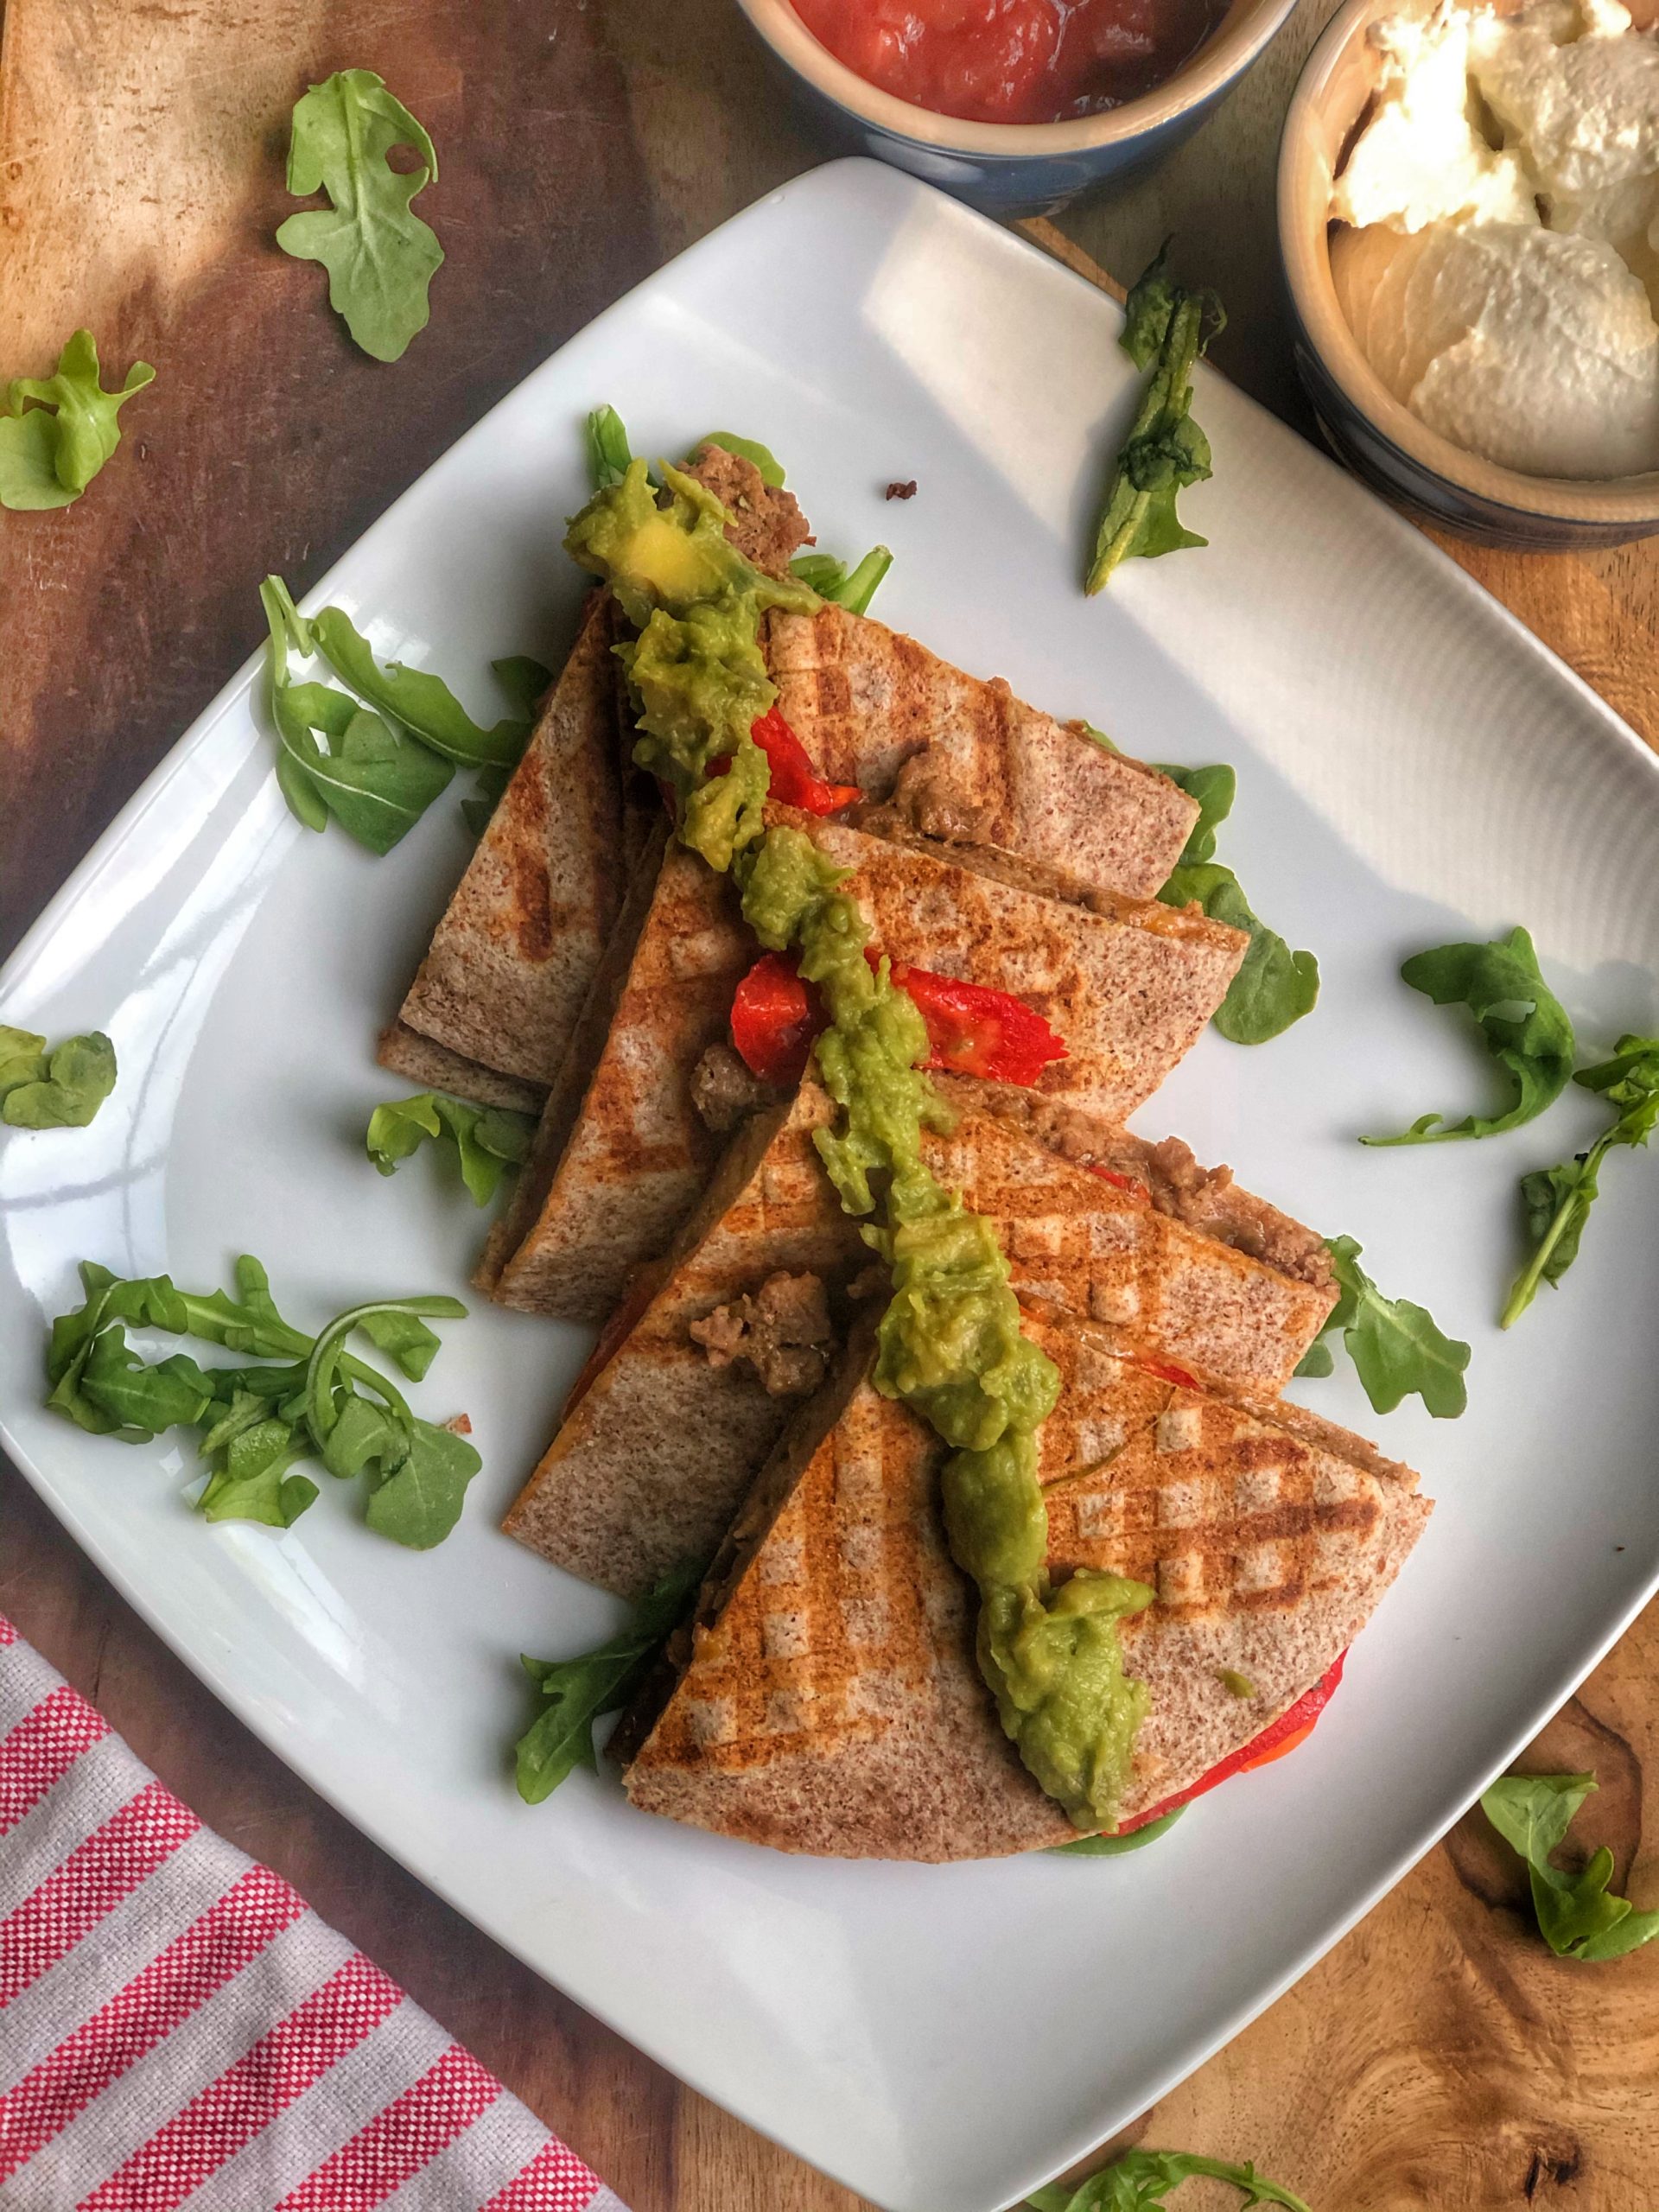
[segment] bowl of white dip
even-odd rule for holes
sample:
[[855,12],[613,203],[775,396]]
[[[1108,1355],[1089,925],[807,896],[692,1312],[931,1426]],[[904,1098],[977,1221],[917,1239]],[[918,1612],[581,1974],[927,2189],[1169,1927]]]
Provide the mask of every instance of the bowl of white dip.
[[1349,0],[1311,53],[1287,116],[1278,174],[1278,225],[1300,372],[1330,444],[1363,479],[1418,517],[1483,541],[1529,550],[1588,547],[1659,534],[1659,40],[1650,27],[1659,0],[1636,0],[1637,22],[1616,0],[1507,0],[1501,9],[1460,0]]

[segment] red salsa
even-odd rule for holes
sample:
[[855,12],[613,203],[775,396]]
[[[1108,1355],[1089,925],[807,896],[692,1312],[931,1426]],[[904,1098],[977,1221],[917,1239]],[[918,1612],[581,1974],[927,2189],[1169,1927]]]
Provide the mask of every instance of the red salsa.
[[995,123],[1048,123],[1080,117],[1118,105],[1162,83],[1196,48],[1225,12],[1225,0],[793,0],[804,24],[833,54],[868,81],[907,102],[963,119]]

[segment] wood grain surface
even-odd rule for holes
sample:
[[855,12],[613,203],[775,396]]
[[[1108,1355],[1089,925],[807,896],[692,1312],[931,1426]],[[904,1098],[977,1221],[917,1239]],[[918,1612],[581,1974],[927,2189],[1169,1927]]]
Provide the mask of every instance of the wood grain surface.
[[[158,382],[127,410],[124,449],[80,505],[56,514],[0,518],[0,952],[260,633],[254,585],[272,567],[302,587],[506,387],[637,277],[770,187],[837,149],[798,125],[728,0],[7,0],[0,22],[0,374],[45,372],[77,322],[95,327],[107,362],[155,361]],[[1443,2212],[1558,2204],[1578,2212],[1653,2212],[1659,2204],[1659,1957],[1587,1968],[1553,1960],[1532,1932],[1521,1882],[1471,1817],[1288,1995],[1131,2131],[1147,2141],[1255,2161],[1328,2212]],[[677,2084],[479,1936],[363,1840],[230,1719],[83,1561],[15,1474],[0,1467],[0,1605],[206,1820],[282,1872],[603,2171],[635,2212],[847,2212],[854,2200]],[[434,131],[443,173],[423,202],[448,250],[429,328],[392,370],[356,355],[322,304],[322,273],[276,253],[285,116],[304,84],[347,63],[378,68]],[[1062,219],[1064,238],[1122,276],[1174,228],[1183,273],[1221,287],[1233,316],[1218,360],[1246,388],[1306,426],[1292,378],[1274,270],[1270,179],[1280,114],[1327,0],[1306,0],[1266,60],[1205,130],[1149,181]],[[1567,559],[1450,549],[1649,736],[1659,741],[1659,559],[1649,547]],[[1583,1825],[1618,1853],[1617,1887],[1659,1904],[1659,1611],[1650,1610],[1539,1742],[1539,1764],[1596,1769],[1604,1784]]]

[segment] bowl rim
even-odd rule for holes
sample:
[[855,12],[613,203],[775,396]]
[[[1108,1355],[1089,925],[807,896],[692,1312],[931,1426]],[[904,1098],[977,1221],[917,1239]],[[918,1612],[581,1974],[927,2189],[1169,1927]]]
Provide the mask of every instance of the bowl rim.
[[1099,114],[1050,124],[990,124],[946,116],[897,98],[864,79],[823,46],[796,12],[791,0],[737,0],[751,25],[778,57],[816,90],[865,123],[939,153],[1014,161],[1071,155],[1127,143],[1172,123],[1223,91],[1255,60],[1291,15],[1298,0],[1244,0],[1162,85]]
[[[1514,514],[1571,523],[1639,524],[1659,520],[1659,470],[1620,477],[1580,480],[1528,474],[1468,452],[1433,429],[1394,396],[1366,359],[1338,301],[1330,264],[1328,197],[1319,124],[1326,114],[1337,70],[1376,19],[1421,6],[1424,0],[1346,0],[1312,48],[1294,90],[1281,131],[1275,194],[1280,251],[1295,325],[1325,374],[1353,411],[1417,468],[1470,498]],[[1358,116],[1344,116],[1344,137]]]

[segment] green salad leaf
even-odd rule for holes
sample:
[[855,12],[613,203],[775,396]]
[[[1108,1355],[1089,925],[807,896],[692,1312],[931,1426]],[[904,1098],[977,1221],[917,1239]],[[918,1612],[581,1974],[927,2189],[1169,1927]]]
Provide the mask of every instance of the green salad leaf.
[[1189,2179],[1208,2178],[1228,2183],[1241,2193],[1241,2212],[1262,2204],[1284,2208],[1286,2212],[1311,2212],[1305,2201],[1287,2189],[1258,2175],[1251,2164],[1236,2164],[1192,2154],[1136,2149],[1127,2152],[1073,2190],[1062,2184],[1052,2184],[1035,2192],[1026,2201],[1034,2212],[1160,2212],[1170,2192]]
[[591,480],[594,491],[605,490],[622,481],[633,458],[626,428],[617,410],[607,403],[590,411],[587,418],[585,435]]
[[396,662],[381,666],[365,639],[342,609],[327,606],[305,625],[315,647],[341,681],[361,698],[397,722],[434,752],[465,766],[516,766],[531,728],[529,715],[504,718],[486,731],[469,716],[444,681],[429,671],[409,669]]
[[[380,361],[396,361],[429,318],[429,285],[445,256],[433,231],[412,209],[411,201],[439,172],[435,148],[425,128],[371,70],[342,70],[308,91],[293,108],[287,187],[298,198],[326,191],[332,206],[291,214],[276,232],[276,245],[292,257],[320,261],[328,270],[330,306],[344,319],[358,346]],[[386,157],[397,147],[412,148],[423,165],[404,174],[392,170]]]
[[791,572],[822,599],[832,601],[859,615],[866,613],[877,588],[892,566],[893,556],[887,547],[880,544],[868,551],[849,573],[845,563],[832,555],[817,552],[798,556],[791,562]]
[[290,811],[306,828],[321,832],[331,815],[354,840],[378,855],[391,851],[451,781],[454,767],[397,724],[364,709],[346,692],[316,682],[293,682],[289,671],[289,648],[312,651],[310,627],[300,618],[280,578],[269,577],[260,588],[270,629],[270,704],[278,738],[277,782]]
[[786,482],[785,472],[769,448],[760,442],[728,432],[710,432],[694,444],[693,452],[704,444],[712,444],[747,461],[757,468],[765,485],[770,489],[782,489]]
[[679,1623],[702,1579],[702,1565],[688,1562],[660,1580],[637,1605],[628,1625],[593,1651],[559,1662],[523,1657],[522,1664],[538,1690],[538,1714],[514,1746],[518,1791],[526,1803],[540,1803],[579,1766],[597,1770],[593,1726],[601,1716],[622,1708],[638,1688],[667,1637]]
[[110,391],[102,388],[97,346],[90,330],[76,330],[61,350],[54,373],[48,378],[16,378],[10,382],[5,413],[0,415],[0,506],[15,511],[39,511],[65,506],[79,498],[115,451],[121,438],[117,416],[127,399],[155,380],[155,368],[143,361],[134,362],[122,387]]
[[1120,344],[1139,367],[1151,372],[1128,436],[1116,460],[1085,580],[1085,592],[1097,594],[1125,558],[1156,556],[1208,542],[1180,524],[1176,507],[1179,491],[1211,475],[1211,447],[1191,415],[1192,368],[1226,321],[1214,291],[1189,291],[1175,284],[1167,275],[1167,241],[1128,295]]
[[1049,1848],[1047,1855],[1122,1855],[1138,1850],[1166,1833],[1188,1808],[1184,1804],[1125,1834],[1084,1834],[1068,1843]]
[[1519,1185],[1533,1251],[1511,1287],[1501,1316],[1501,1325],[1508,1329],[1530,1305],[1541,1283],[1557,1285],[1576,1258],[1591,1207],[1599,1194],[1600,1169],[1609,1152],[1618,1147],[1646,1147],[1659,1118],[1659,1039],[1627,1033],[1619,1039],[1612,1058],[1578,1071],[1574,1082],[1605,1098],[1618,1117],[1586,1151],[1566,1163],[1526,1174]]
[[[1263,1043],[1280,1034],[1312,1009],[1319,996],[1319,979],[1317,960],[1310,951],[1292,951],[1284,939],[1256,918],[1231,869],[1214,860],[1217,828],[1230,812],[1237,790],[1235,771],[1224,764],[1192,768],[1159,763],[1161,772],[1198,800],[1201,810],[1174,869],[1158,895],[1162,902],[1179,908],[1196,903],[1210,918],[1247,932],[1249,941],[1244,959],[1212,1021],[1228,1040],[1245,1046]],[[1109,746],[1101,733],[1084,724],[1089,735]]]
[[1502,1777],[1479,1800],[1488,1820],[1527,1863],[1539,1929],[1555,1954],[1592,1963],[1623,1956],[1659,1936],[1659,1911],[1637,1911],[1629,1901],[1607,1891],[1615,1860],[1605,1846],[1596,1851],[1579,1873],[1568,1873],[1556,1867],[1551,1859],[1583,1802],[1599,1787],[1593,1774]]
[[101,1032],[71,1037],[48,1052],[44,1037],[0,1025],[0,1121],[11,1127],[36,1130],[89,1125],[115,1086],[118,1071],[111,1040]]
[[1541,975],[1530,936],[1518,926],[1492,944],[1452,944],[1408,958],[1401,969],[1402,979],[1440,1005],[1465,1004],[1474,1016],[1490,1052],[1510,1080],[1511,1102],[1496,1116],[1471,1115],[1449,1126],[1439,1113],[1427,1113],[1400,1135],[1361,1139],[1370,1146],[1394,1146],[1482,1137],[1514,1128],[1535,1117],[1558,1097],[1571,1077],[1575,1040],[1570,1019]]
[[[277,1313],[262,1264],[247,1255],[236,1262],[236,1294],[181,1293],[168,1277],[121,1279],[92,1262],[81,1264],[85,1303],[53,1322],[47,1351],[48,1405],[88,1432],[138,1444],[172,1428],[200,1429],[199,1452],[210,1471],[196,1506],[208,1520],[248,1519],[286,1528],[316,1499],[318,1485],[289,1471],[301,1459],[320,1457],[331,1475],[366,1478],[368,1525],[410,1548],[429,1548],[453,1528],[480,1456],[461,1435],[418,1420],[389,1378],[346,1349],[353,1333],[361,1332],[413,1380],[423,1376],[439,1346],[429,1320],[465,1317],[461,1301],[442,1295],[374,1300],[346,1310],[314,1338],[294,1328]],[[187,1352],[149,1363],[127,1342],[128,1327],[189,1337],[277,1365],[203,1368]]]
[[1333,1360],[1327,1338],[1339,1332],[1374,1410],[1392,1412],[1408,1395],[1419,1395],[1430,1415],[1445,1419],[1459,1417],[1467,1406],[1464,1373],[1471,1357],[1471,1345],[1446,1337],[1426,1309],[1409,1301],[1385,1299],[1357,1262],[1363,1248],[1350,1236],[1326,1239],[1340,1294],[1319,1335],[1295,1371],[1302,1376],[1325,1376],[1332,1372]]
[[481,1107],[431,1091],[376,1107],[365,1134],[368,1154],[381,1175],[390,1175],[428,1140],[448,1140],[455,1148],[463,1180],[476,1205],[489,1204],[508,1168],[524,1163],[537,1127],[534,1116],[504,1109]]

